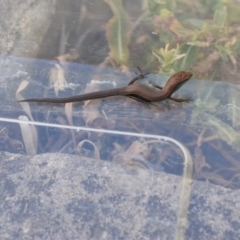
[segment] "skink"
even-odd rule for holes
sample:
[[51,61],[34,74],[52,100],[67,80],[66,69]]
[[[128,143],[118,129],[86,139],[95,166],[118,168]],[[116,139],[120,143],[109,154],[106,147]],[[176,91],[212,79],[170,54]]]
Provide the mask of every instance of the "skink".
[[95,99],[104,98],[112,96],[126,96],[142,102],[148,103],[160,101],[167,99],[170,99],[177,102],[187,102],[191,101],[191,98],[184,99],[180,99],[172,98],[171,95],[181,87],[185,83],[192,77],[192,73],[185,71],[180,71],[171,76],[168,80],[164,87],[159,86],[152,83],[151,84],[158,89],[151,88],[145,85],[139,84],[132,84],[140,79],[144,78],[145,74],[140,74],[132,80],[130,81],[129,85],[125,87],[95,92],[90,93],[86,93],[79,95],[63,98],[34,98],[21,100],[18,102],[36,102],[59,103],[63,103],[76,102]]

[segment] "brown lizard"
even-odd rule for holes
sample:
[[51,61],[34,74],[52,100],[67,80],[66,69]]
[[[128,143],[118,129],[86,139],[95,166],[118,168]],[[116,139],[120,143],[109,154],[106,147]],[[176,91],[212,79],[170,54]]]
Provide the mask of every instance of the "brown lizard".
[[171,95],[181,87],[185,83],[192,77],[192,73],[185,71],[180,71],[171,76],[168,80],[164,87],[159,86],[152,83],[150,84],[159,89],[154,89],[142,84],[132,84],[136,81],[145,77],[146,74],[141,73],[136,77],[130,81],[129,85],[125,87],[100,91],[82,94],[74,96],[62,98],[34,98],[22,100],[18,102],[37,102],[58,103],[63,103],[76,102],[95,99],[104,98],[112,96],[126,96],[132,98],[141,102],[148,103],[160,101],[167,99],[170,99],[177,102],[187,102],[191,101],[191,98],[184,99],[180,99],[172,98]]

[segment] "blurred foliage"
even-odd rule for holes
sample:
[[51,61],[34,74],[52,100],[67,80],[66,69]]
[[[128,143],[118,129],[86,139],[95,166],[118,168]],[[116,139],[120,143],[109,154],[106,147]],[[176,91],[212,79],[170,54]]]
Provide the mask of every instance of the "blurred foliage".
[[[240,51],[240,17],[240,8],[234,0],[201,0],[197,1],[175,0],[146,0],[145,13],[139,24],[139,28],[146,28],[144,34],[147,36],[136,36],[135,32],[129,30],[129,26],[136,24],[130,21],[124,8],[121,0],[105,0],[110,6],[113,12],[114,16],[109,22],[107,29],[107,35],[112,59],[118,64],[130,65],[133,53],[130,48],[131,43],[137,45],[145,55],[140,58],[147,68],[157,69],[161,72],[173,73],[180,70],[186,69],[194,72],[195,77],[202,78],[211,76],[214,79],[222,80],[229,74],[238,75],[237,70]],[[120,58],[119,50],[123,52],[126,57]],[[152,36],[149,36],[149,28],[152,32]],[[138,46],[142,44],[142,49]]]
[[169,44],[167,44],[165,48],[159,48],[161,49],[155,52],[154,51],[152,52],[153,54],[158,60],[161,65],[162,69],[167,72],[171,72],[174,73],[174,69],[177,61],[185,56],[187,54],[179,54],[179,47],[178,45],[176,49],[173,49],[169,50]]
[[[154,45],[158,48],[169,45],[174,54],[168,55],[168,58],[157,58],[163,72],[170,70],[172,72],[182,69],[186,69],[194,71],[194,75],[203,76],[211,74],[215,78],[221,79],[222,76],[226,76],[220,72],[225,70],[228,63],[228,69],[237,70],[237,58],[239,58],[240,49],[239,26],[235,24],[240,22],[240,8],[231,0],[218,0],[214,1],[208,0],[195,1],[173,0],[148,0],[148,4],[149,16],[151,16],[154,30],[158,35],[160,41]],[[169,69],[169,62],[172,65]],[[221,67],[224,62],[224,68]],[[217,71],[212,71],[217,68]]]
[[[139,18],[126,18],[126,14],[123,10],[123,2],[119,0],[104,0],[119,5],[117,10],[112,9],[114,16],[110,21],[119,19],[119,23],[115,25],[109,25],[107,32],[122,32],[122,36],[118,35],[119,41],[111,41],[110,50],[110,56],[112,61],[119,65],[123,65],[132,67],[143,66],[148,70],[163,72],[169,75],[182,70],[191,71],[196,79],[210,79],[234,83],[240,79],[239,65],[240,53],[240,7],[237,0],[200,0],[196,1],[178,0],[146,0]],[[191,113],[191,124],[195,126],[203,125],[202,133],[194,132],[193,140],[198,135],[196,142],[190,144],[195,145],[195,156],[196,160],[195,169],[198,178],[215,179],[223,181],[221,185],[227,185],[235,179],[238,185],[240,165],[238,159],[240,138],[239,129],[240,109],[238,105],[239,101],[239,90],[237,84],[226,87],[217,82],[212,83],[207,87],[206,82],[202,81],[202,87],[197,86],[192,92],[197,95],[194,101],[195,106]],[[210,142],[208,146],[211,151],[217,150],[217,154],[221,153],[230,166],[221,179],[216,173],[218,166],[213,166],[203,148]],[[119,52],[113,53],[112,49],[121,49],[128,49],[129,56],[123,61],[119,61]],[[235,155],[226,150],[222,141],[235,152]],[[122,31],[132,25],[131,31]],[[191,130],[187,138],[191,139]],[[216,156],[212,157],[214,164]],[[116,39],[117,34],[111,36]],[[122,18],[129,19],[123,22]],[[109,44],[111,39],[107,36]],[[121,39],[129,39],[126,42]],[[125,45],[120,45],[124,41]],[[114,30],[115,26],[118,30]]]
[[114,15],[113,16],[109,21],[106,27],[106,33],[109,45],[110,51],[110,57],[115,60],[116,63],[124,65],[128,62],[129,54],[128,46],[129,42],[130,30],[130,23],[129,18],[127,14],[122,5],[122,1],[120,0],[106,0],[104,1],[108,4],[112,11]]

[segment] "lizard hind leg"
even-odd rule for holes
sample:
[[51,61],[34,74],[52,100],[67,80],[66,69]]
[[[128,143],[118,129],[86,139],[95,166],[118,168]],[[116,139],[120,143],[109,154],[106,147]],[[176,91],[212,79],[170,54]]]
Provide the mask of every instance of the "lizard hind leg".
[[150,105],[158,106],[154,104],[148,101],[147,101],[144,99],[137,96],[126,96],[128,97],[135,100],[136,101],[140,102],[141,103],[142,103],[149,108],[150,108]]

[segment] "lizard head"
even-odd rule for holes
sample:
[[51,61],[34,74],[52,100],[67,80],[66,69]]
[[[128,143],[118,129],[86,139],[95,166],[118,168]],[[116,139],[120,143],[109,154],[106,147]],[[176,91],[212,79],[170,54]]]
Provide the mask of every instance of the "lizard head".
[[184,82],[183,83],[187,81],[191,78],[193,74],[190,72],[184,71],[180,71],[176,73],[170,78],[175,78],[175,81],[179,83],[180,83]]

